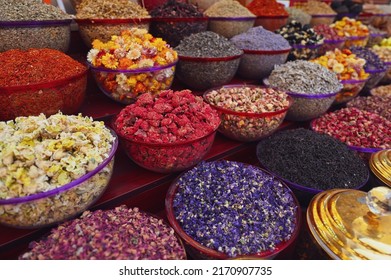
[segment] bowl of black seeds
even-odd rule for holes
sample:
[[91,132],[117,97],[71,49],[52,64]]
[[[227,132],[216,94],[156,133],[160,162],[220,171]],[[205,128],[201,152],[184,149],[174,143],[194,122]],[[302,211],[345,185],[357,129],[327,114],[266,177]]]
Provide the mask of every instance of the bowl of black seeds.
[[349,149],[347,145],[325,134],[319,134],[310,130],[299,128],[300,129],[287,130],[279,132],[268,137],[259,142],[257,146],[257,157],[261,165],[267,170],[285,182],[292,189],[302,206],[307,206],[314,195],[325,190],[340,188],[343,189],[359,189],[365,186],[369,178],[369,171],[364,161],[353,151]]
[[203,90],[222,85],[231,81],[237,71],[243,51],[238,48],[226,38],[209,30],[204,32],[196,33],[182,39],[180,43],[175,49],[178,53],[179,60],[177,65],[176,76],[179,80],[191,89],[199,90]]

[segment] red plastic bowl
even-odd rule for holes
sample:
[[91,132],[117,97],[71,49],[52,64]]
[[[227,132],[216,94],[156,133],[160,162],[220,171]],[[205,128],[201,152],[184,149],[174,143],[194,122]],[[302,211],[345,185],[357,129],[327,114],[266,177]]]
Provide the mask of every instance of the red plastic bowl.
[[257,16],[257,17],[255,21],[254,26],[261,26],[265,29],[273,32],[278,29],[287,24],[289,15],[282,15],[280,16]]
[[48,82],[35,84],[23,85],[4,87],[0,87],[0,120],[9,120],[21,116],[40,115],[38,114],[43,113],[47,116],[54,114],[60,111],[65,114],[72,114],[77,113],[79,108],[84,100],[87,84],[87,68],[84,71],[73,76],[59,80]]

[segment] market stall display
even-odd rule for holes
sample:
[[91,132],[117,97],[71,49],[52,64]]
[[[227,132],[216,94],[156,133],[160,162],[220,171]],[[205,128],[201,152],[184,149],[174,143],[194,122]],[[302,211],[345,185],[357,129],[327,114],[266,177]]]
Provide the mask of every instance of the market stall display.
[[289,15],[285,8],[283,4],[279,3],[275,0],[254,0],[246,6],[251,12],[257,16],[254,26],[261,26],[270,31],[274,31],[280,28],[285,25],[288,21],[288,17]]
[[0,144],[2,148],[0,152],[0,176],[2,184],[0,184],[0,223],[8,226],[24,228],[34,228],[52,225],[74,217],[84,211],[100,197],[107,187],[113,171],[114,157],[117,147],[117,138],[115,134],[105,127],[103,122],[94,121],[89,117],[65,115],[58,113],[47,118],[42,114],[38,116],[18,117],[14,121],[0,122]]

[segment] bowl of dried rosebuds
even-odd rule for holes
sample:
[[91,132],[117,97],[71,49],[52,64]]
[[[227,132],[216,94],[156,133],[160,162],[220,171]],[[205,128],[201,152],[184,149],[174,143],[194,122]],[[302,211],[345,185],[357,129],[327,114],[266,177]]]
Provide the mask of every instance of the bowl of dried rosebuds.
[[119,136],[127,155],[137,164],[146,169],[162,173],[167,173],[184,170],[196,164],[203,159],[212,146],[217,129],[220,123],[220,117],[214,109],[203,101],[202,97],[195,96],[188,90],[179,91],[165,90],[155,97],[148,93],[141,95],[135,103],[127,106],[116,116],[113,122],[113,128]]

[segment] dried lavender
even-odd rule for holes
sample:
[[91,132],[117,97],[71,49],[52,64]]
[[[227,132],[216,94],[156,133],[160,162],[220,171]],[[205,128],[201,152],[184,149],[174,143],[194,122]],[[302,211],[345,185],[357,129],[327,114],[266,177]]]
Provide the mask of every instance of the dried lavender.
[[342,87],[335,73],[320,65],[315,63],[301,60],[289,62],[285,64],[276,66],[275,67],[268,79],[269,84],[273,87],[290,92],[308,94],[322,94],[338,92]]
[[289,240],[298,224],[296,219],[297,209],[292,193],[273,177],[256,167],[237,162],[223,161],[203,162],[181,176],[177,182],[178,188],[174,198],[173,205],[175,216],[185,232],[202,245],[226,254],[231,257],[242,255],[254,254],[275,249],[279,243]]
[[261,164],[270,171],[280,177],[294,183],[313,189],[323,190],[337,188],[356,188],[366,182],[368,175],[368,170],[364,162],[352,151],[343,143],[327,135],[321,134],[305,129],[295,129],[293,130],[288,130],[277,133],[261,141],[257,147],[257,156]]
[[173,229],[169,227],[161,220],[139,211],[139,208],[129,209],[125,206],[121,206],[111,210],[105,211],[99,210],[92,212],[88,211],[84,212],[80,218],[65,223],[52,230],[48,237],[38,242],[34,242],[30,245],[31,249],[29,252],[23,254],[18,258],[27,260],[38,259],[51,259],[55,260],[68,259],[78,260],[95,259],[101,260],[114,259],[126,259],[141,260],[149,259],[156,260],[160,259],[169,260],[186,259],[185,251],[175,235]]
[[[198,9],[195,5],[187,3],[179,2],[175,0],[170,0],[160,6],[156,7],[150,11],[150,15],[154,18],[151,23],[150,27],[150,31],[153,36],[162,38],[173,47],[177,46],[183,38],[195,33],[206,31],[208,24],[207,20],[197,20],[197,18],[202,18],[203,14]],[[166,18],[176,18],[178,20],[170,21]],[[179,18],[185,18],[185,21],[180,21]],[[161,20],[155,18],[165,18]],[[194,17],[194,21],[190,20]]]
[[235,44],[239,48],[245,50],[285,50],[290,48],[289,42],[280,35],[265,29],[261,26],[251,28],[246,32],[235,36],[230,39],[231,42]]

